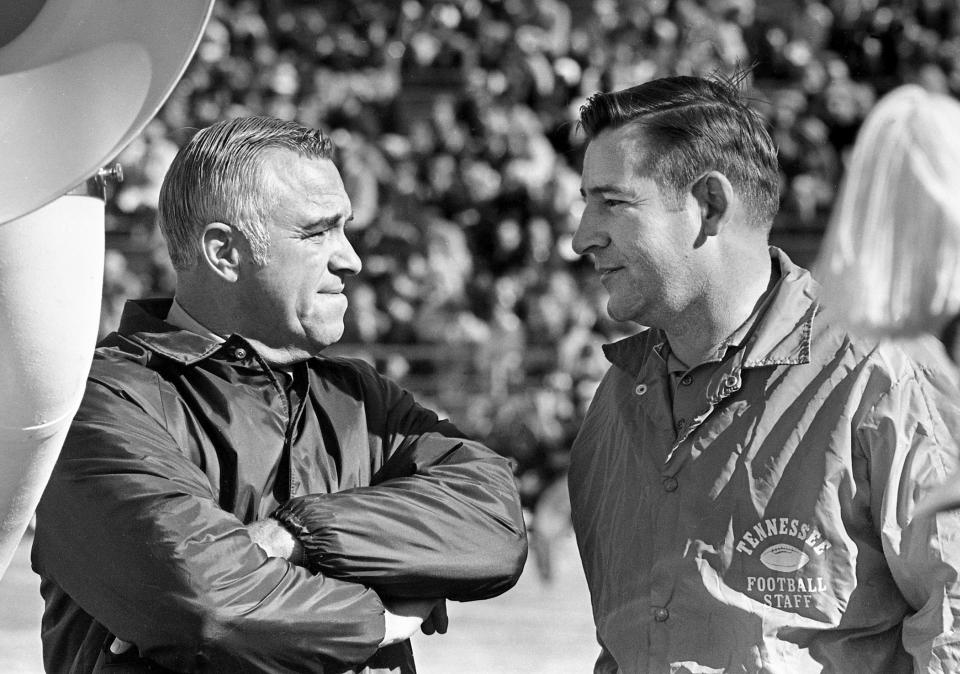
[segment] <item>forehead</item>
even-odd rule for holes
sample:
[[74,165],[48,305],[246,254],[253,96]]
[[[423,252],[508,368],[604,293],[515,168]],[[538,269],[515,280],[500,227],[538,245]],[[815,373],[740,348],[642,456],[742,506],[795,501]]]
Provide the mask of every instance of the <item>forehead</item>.
[[582,188],[586,193],[604,186],[632,184],[637,178],[646,176],[645,166],[649,143],[640,129],[635,125],[628,125],[618,128],[604,130],[590,141],[585,151],[582,176]]
[[295,198],[319,205],[324,204],[330,207],[349,208],[349,202],[340,173],[331,159],[305,157],[288,150],[270,150],[264,153],[262,164],[262,178],[278,191],[284,199]]

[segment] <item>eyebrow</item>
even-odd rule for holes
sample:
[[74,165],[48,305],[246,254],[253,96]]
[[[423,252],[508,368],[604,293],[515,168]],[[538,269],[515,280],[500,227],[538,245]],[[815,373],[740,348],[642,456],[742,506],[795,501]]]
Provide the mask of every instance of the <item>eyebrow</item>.
[[581,195],[586,196],[586,194],[612,193],[621,194],[632,194],[633,192],[626,187],[613,184],[604,184],[592,186],[585,191],[581,186],[580,193]]
[[304,232],[315,231],[320,231],[337,226],[342,221],[345,223],[351,221],[355,215],[351,211],[345,214],[339,213],[319,218],[316,220],[307,224],[303,228]]

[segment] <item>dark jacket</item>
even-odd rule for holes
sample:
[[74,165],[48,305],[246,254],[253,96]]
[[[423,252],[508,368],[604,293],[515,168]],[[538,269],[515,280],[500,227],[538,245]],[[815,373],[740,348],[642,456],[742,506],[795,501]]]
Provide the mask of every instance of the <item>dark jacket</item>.
[[[128,303],[119,330],[99,346],[81,405],[37,513],[33,561],[45,602],[42,630],[45,668],[58,672],[95,672],[113,660],[133,661],[130,671],[148,671],[148,665],[178,671],[288,671],[307,672],[414,671],[409,642],[376,651],[383,634],[382,598],[446,598],[464,601],[496,596],[517,582],[527,551],[519,501],[508,462],[416,403],[410,395],[360,360],[318,357],[294,367],[290,375],[270,369],[243,338],[234,334],[223,345],[162,322],[170,301]],[[267,555],[249,538],[244,525],[268,516],[285,503],[284,522],[301,535],[309,553],[307,569]],[[131,654],[116,658],[103,651],[114,635],[136,645]]]

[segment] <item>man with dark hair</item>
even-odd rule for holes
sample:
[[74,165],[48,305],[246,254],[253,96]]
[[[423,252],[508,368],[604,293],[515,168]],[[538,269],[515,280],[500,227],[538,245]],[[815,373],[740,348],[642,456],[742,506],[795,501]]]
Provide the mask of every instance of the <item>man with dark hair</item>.
[[609,315],[647,328],[604,349],[610,364],[573,447],[569,480],[575,530],[590,590],[601,651],[596,672],[951,672],[960,669],[960,525],[955,512],[913,518],[913,505],[957,467],[960,412],[948,377],[889,344],[875,345],[820,320],[816,283],[781,251],[768,245],[768,235],[778,203],[779,179],[776,151],[760,117],[742,101],[736,84],[692,77],[669,77],[614,93],[594,95],[582,109],[580,122],[589,140],[581,177],[586,206],[573,242],[578,253],[592,255],[609,296]]
[[502,593],[516,582],[526,556],[526,538],[515,484],[508,462],[415,402],[411,395],[361,361],[320,355],[344,332],[345,280],[362,266],[345,235],[352,209],[325,135],[290,122],[258,117],[223,122],[201,131],[178,153],[162,185],[158,218],[177,272],[177,294],[172,301],[129,302],[117,333],[108,336],[97,351],[84,398],[37,513],[33,563],[42,580],[44,661],[47,671],[414,672],[410,634],[446,630],[445,599],[478,600]]

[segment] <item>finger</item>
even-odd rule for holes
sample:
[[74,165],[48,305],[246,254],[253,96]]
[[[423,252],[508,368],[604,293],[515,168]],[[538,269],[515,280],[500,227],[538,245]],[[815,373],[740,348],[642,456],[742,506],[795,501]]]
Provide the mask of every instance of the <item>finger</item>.
[[120,654],[124,653],[132,648],[133,644],[129,642],[124,641],[118,638],[114,638],[109,650],[114,654]]
[[445,600],[441,600],[437,604],[429,617],[436,632],[440,634],[445,634],[447,631],[449,622]]
[[426,635],[430,635],[434,634],[437,630],[432,620],[429,617],[421,623],[421,631]]

